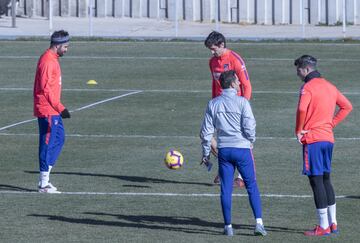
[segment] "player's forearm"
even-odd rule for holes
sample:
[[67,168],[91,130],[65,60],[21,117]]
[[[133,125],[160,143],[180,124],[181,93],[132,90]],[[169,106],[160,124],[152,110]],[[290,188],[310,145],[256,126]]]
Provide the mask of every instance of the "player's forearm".
[[337,104],[340,108],[333,118],[333,126],[335,127],[349,115],[353,108],[351,102],[344,96],[340,93],[338,97]]
[[251,85],[247,85],[249,86],[244,86],[244,97],[248,100],[250,100],[251,99],[252,89]]
[[352,107],[352,106],[345,109],[340,109],[336,114],[333,120],[333,126],[335,127],[345,119],[349,114],[352,111]]
[[298,109],[296,118],[295,135],[300,134],[303,129],[304,131],[304,128],[306,112],[299,110]]

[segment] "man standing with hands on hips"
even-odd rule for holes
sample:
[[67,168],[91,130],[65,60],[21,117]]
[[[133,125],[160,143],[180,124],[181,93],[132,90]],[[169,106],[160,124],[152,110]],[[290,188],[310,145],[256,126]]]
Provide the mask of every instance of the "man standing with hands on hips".
[[67,52],[69,44],[69,33],[63,30],[53,32],[51,38],[50,47],[43,53],[38,62],[36,72],[33,92],[34,104],[34,116],[38,118],[39,134],[39,166],[40,172],[38,188],[39,192],[44,193],[60,193],[55,186],[50,183],[50,172],[61,152],[65,139],[65,133],[62,118],[70,118],[70,113],[61,102],[61,88],[62,84],[59,58]]
[[[301,87],[299,101],[296,116],[296,124],[295,133],[297,140],[303,145],[303,174],[308,176],[311,187],[313,192],[319,224],[312,230],[303,233],[308,236],[319,236],[328,235],[331,233],[338,233],[336,214],[335,194],[330,179],[331,168],[334,139],[333,129],[343,120],[348,116],[352,109],[352,105],[348,99],[332,84],[322,77],[316,68],[317,62],[316,58],[309,55],[303,55],[294,61],[298,77],[306,84]],[[337,107],[339,108],[336,112]]]

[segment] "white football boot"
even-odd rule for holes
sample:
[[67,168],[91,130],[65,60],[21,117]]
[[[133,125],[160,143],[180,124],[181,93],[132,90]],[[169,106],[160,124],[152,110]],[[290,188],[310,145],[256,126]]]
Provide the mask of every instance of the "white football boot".
[[62,192],[58,191],[56,187],[54,186],[49,182],[45,187],[40,187],[39,185],[39,190],[38,190],[40,193],[44,193],[57,194]]

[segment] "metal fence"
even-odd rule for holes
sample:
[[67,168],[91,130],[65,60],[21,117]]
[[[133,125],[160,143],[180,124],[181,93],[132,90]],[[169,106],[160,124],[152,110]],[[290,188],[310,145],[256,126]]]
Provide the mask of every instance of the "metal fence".
[[[353,30],[359,22],[358,12],[360,5],[359,0],[0,0],[0,8],[4,14],[12,15],[12,27],[16,27],[16,14],[27,18],[21,18],[22,21],[33,18],[48,21],[48,32],[53,31],[53,19],[60,20],[72,19],[71,21],[83,22],[87,21],[87,36],[99,35],[92,30],[100,28],[96,24],[101,20],[103,26],[101,28],[117,28],[111,25],[111,20],[131,20],[139,19],[159,25],[164,21],[173,23],[173,29],[174,37],[178,37],[179,25],[186,23],[193,23],[197,25],[212,25],[212,29],[219,30],[219,25],[246,26],[257,26],[261,28],[265,26],[284,26],[280,29],[285,29],[292,26],[301,32],[301,37],[306,37],[305,27],[335,26],[337,30],[342,32],[345,39],[347,28]],[[6,7],[4,12],[4,3]]]
[[[348,24],[358,24],[359,20],[358,14],[360,5],[358,0],[16,0],[17,4],[17,14],[33,17],[37,16],[48,17],[51,10],[53,16],[71,17],[88,17],[91,9],[92,17],[110,17],[119,18],[123,17],[138,18],[152,18],[184,21],[211,22],[217,21],[227,23],[276,25],[281,24],[301,24],[304,22],[308,24],[321,25],[335,25],[340,24],[344,21]],[[10,0],[0,0],[2,2],[10,2]]]

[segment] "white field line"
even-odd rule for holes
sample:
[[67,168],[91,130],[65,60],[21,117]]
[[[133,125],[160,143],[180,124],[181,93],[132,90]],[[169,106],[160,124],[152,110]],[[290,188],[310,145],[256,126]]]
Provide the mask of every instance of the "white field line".
[[[115,59],[122,60],[207,60],[211,57],[185,57],[163,56],[149,56],[145,57],[139,56],[67,56],[63,59],[71,59],[100,60],[117,60]],[[294,58],[268,58],[264,57],[254,58],[249,57],[244,60],[249,61],[267,61],[265,62],[272,61],[294,61]],[[340,59],[332,58],[328,58],[324,59],[318,59],[319,61],[326,62],[360,62],[360,59],[354,58],[338,58]],[[31,55],[25,56],[15,56],[7,55],[1,56],[0,54],[0,59],[37,59],[40,57]]]
[[32,119],[31,119],[15,123],[5,126],[0,128],[0,131],[5,130],[12,127],[27,123],[31,122],[36,120],[36,118]]
[[121,98],[135,94],[143,92],[141,91],[134,91],[126,94],[125,94],[117,96],[103,100],[88,105],[75,109],[72,111],[69,112],[73,112],[83,110],[100,104],[104,103]]
[[[212,91],[206,90],[180,90],[176,89],[170,90],[162,90],[156,89],[142,90],[122,89],[101,89],[93,88],[85,89],[75,88],[73,89],[62,89],[63,91],[74,92],[132,92],[139,91],[143,92],[168,93],[174,92],[189,93],[209,93]],[[271,91],[251,91],[254,93],[258,93],[279,94],[297,94],[300,92],[290,91],[273,91],[269,90]],[[34,89],[30,88],[1,88],[0,86],[0,91],[31,91]],[[360,94],[360,93],[353,93],[356,94]]]
[[[121,89],[101,89],[93,88],[85,89],[76,88],[72,89],[63,89],[63,91],[74,92],[144,92],[165,93],[179,92],[184,93],[210,93],[210,91],[208,90],[160,90],[156,89],[146,90]],[[299,92],[297,91],[285,91],[273,90],[263,91],[260,90],[256,91],[252,91],[252,93],[257,94],[299,94]],[[0,91],[31,91],[34,89],[30,88],[1,88],[0,86]],[[343,94],[348,95],[360,95],[360,92],[342,92]]]
[[[147,193],[125,192],[62,192],[54,195],[59,195],[63,194],[68,195],[101,195],[124,196],[151,196],[180,197],[219,197],[221,194],[201,193]],[[261,194],[261,197],[268,198],[313,198],[313,195],[300,195],[280,194]],[[0,194],[39,194],[39,192],[33,191],[0,191]],[[232,197],[248,197],[248,194],[233,194]],[[335,197],[339,199],[348,198],[352,196],[340,195]]]
[[[199,139],[199,137],[197,136],[167,135],[132,135],[120,134],[116,135],[112,134],[68,134],[65,136],[69,137],[82,138],[105,138],[103,139],[112,138],[135,138],[156,139],[169,139],[173,138],[180,139]],[[38,134],[32,133],[0,133],[0,136],[22,136],[26,137],[33,136],[38,136]],[[260,140],[296,140],[296,138],[286,137],[258,137],[255,139]],[[336,140],[353,141],[355,141],[360,140],[360,137],[336,137]]]
[[[141,91],[134,91],[129,93],[117,96],[107,99],[96,102],[82,107],[76,109],[69,112],[74,112],[86,109],[100,104],[114,100],[125,97],[131,95],[143,92]],[[35,118],[36,119],[31,119],[19,122],[2,127],[0,127],[0,131],[23,124],[31,122],[37,119]]]
[[[115,45],[113,44],[122,45],[126,44],[129,45],[134,45],[138,46],[139,43],[159,45],[159,43],[162,45],[192,45],[190,46],[198,45],[204,48],[203,42],[202,40],[198,41],[197,40],[193,41],[165,41],[147,40],[142,42],[126,41],[117,41],[103,40],[99,42],[95,41],[82,41],[73,41],[71,46],[78,44],[84,44],[99,45],[103,46],[104,44],[108,44]],[[349,47],[356,46],[360,46],[360,44],[356,43],[343,43],[329,42],[325,43],[321,42],[290,42],[281,41],[267,42],[258,42],[250,41],[246,42],[230,41],[227,43],[232,46],[233,45],[248,45],[253,46],[251,45],[262,46],[282,46],[286,45],[297,46],[345,46]],[[2,43],[9,43],[13,45],[14,41],[3,40]],[[28,41],[15,40],[18,43],[27,43]],[[229,37],[230,40],[233,39],[237,40],[237,38]],[[47,44],[49,41],[39,41]]]

